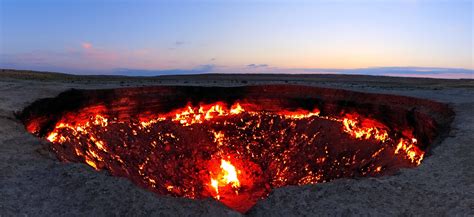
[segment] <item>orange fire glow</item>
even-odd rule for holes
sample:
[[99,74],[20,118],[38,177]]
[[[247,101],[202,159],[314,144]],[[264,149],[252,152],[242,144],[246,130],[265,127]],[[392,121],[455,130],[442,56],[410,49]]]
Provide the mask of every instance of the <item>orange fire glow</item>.
[[[134,181],[157,192],[192,198],[211,196],[232,207],[237,205],[228,201],[245,200],[245,192],[258,191],[260,199],[273,188],[288,185],[310,184],[328,181],[334,177],[326,177],[325,172],[329,171],[349,177],[360,175],[375,175],[385,171],[385,165],[369,164],[373,159],[390,156],[413,166],[419,165],[423,159],[424,153],[417,145],[417,140],[409,133],[402,134],[389,128],[381,122],[353,113],[336,117],[322,116],[319,109],[288,111],[258,111],[251,105],[236,103],[230,106],[225,103],[219,102],[213,104],[191,105],[163,114],[157,114],[152,118],[141,118],[136,121],[120,121],[101,113],[93,115],[87,120],[73,122],[67,118],[57,122],[55,128],[44,137],[52,143],[53,150],[59,153],[72,155],[97,170],[108,169],[121,176],[135,176]],[[319,129],[308,129],[306,123],[324,122],[325,126],[331,126],[331,132],[340,132],[344,137],[344,141],[377,146],[363,159],[356,154],[337,158],[331,155],[333,147],[328,142],[319,147],[323,154],[291,167],[290,163],[299,159],[299,147],[303,147],[307,150],[315,150],[310,146],[305,146],[321,138]],[[171,171],[176,167],[193,177],[185,180],[163,175],[156,171]],[[338,172],[355,165],[360,161],[365,161],[369,168],[357,170],[357,174]],[[187,162],[170,166],[157,163],[177,161],[187,157],[199,163],[198,170]],[[183,136],[193,132],[198,131],[204,137],[203,141]],[[128,156],[134,150],[148,154],[139,159]],[[125,138],[114,143],[109,142],[106,135],[116,138]],[[268,171],[273,171],[265,176],[252,174],[258,168],[262,174]],[[196,150],[188,150],[195,143],[202,146]],[[138,138],[147,138],[147,144],[138,143]],[[235,208],[241,211],[247,211],[251,206]],[[265,157],[267,164],[255,163]],[[236,159],[227,157],[229,153],[236,155]],[[68,145],[72,147],[72,152],[65,151]],[[188,145],[176,145],[186,141]],[[261,145],[270,143],[270,148]],[[313,134],[305,133],[304,129]],[[294,174],[304,174],[298,177]]]

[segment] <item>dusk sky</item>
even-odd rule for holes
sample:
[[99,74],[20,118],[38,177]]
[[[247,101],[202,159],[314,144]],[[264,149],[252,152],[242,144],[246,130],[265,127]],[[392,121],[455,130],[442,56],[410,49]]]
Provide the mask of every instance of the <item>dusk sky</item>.
[[132,0],[126,1],[96,0],[0,0],[0,68],[7,68],[52,71],[79,74],[108,74],[141,75],[196,73],[347,73],[456,78],[473,78],[473,2],[469,0],[401,0],[269,1],[158,1]]

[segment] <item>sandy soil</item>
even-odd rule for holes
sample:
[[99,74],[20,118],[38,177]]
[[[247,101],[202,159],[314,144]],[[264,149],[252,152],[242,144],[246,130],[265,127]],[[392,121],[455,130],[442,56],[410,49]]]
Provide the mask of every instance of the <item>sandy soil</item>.
[[268,216],[337,215],[408,216],[412,215],[433,216],[474,216],[474,80],[449,80],[336,75],[220,75],[174,76],[147,78],[92,76],[81,76],[23,71],[0,70],[0,216],[141,216],[240,216],[213,199],[193,200],[156,195],[136,186],[125,178],[113,177],[104,172],[97,172],[83,164],[59,162],[52,153],[47,150],[48,143],[27,133],[22,124],[14,118],[13,114],[39,98],[53,97],[65,90],[72,88],[111,88],[131,86],[160,85],[202,85],[227,86],[278,83],[341,88],[366,92],[386,93],[430,99],[451,104],[456,114],[451,130],[444,140],[435,143],[429,155],[419,167],[412,169],[404,169],[395,175],[378,178],[344,179],[322,184],[286,187],[274,190],[268,198],[259,202],[247,215],[252,216]]

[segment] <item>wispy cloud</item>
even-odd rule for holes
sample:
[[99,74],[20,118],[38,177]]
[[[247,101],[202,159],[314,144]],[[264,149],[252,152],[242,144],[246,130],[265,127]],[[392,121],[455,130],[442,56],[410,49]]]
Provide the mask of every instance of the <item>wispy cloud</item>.
[[184,46],[186,43],[187,42],[183,41],[178,40],[174,42],[168,49],[169,50],[175,50],[179,48]]
[[155,70],[143,69],[134,69],[124,68],[116,69],[112,71],[112,74],[116,75],[137,76],[149,76],[168,75],[172,75],[193,74],[197,74],[208,73],[213,72],[213,71],[215,67],[214,65],[202,65],[197,67],[189,69],[159,69]]
[[458,79],[464,78],[467,79],[474,79],[474,70],[470,69],[456,68],[448,68],[426,67],[372,67],[368,68],[346,69],[318,68],[310,68],[288,69],[278,69],[274,72],[282,73],[286,72],[290,73],[299,74],[350,74],[387,76],[400,77],[416,77],[435,78]]
[[265,68],[270,66],[267,64],[248,64],[247,67],[250,68],[255,68],[253,69],[258,68]]
[[474,70],[470,69],[456,68],[449,68],[427,67],[371,67],[369,68],[345,69],[338,69],[316,68],[294,69],[291,71],[298,73],[316,73],[321,74],[326,73],[349,74],[376,75],[394,76],[415,77],[445,78],[473,78]]
[[119,67],[159,67],[159,61],[156,54],[147,49],[123,50],[116,50],[94,45],[89,42],[81,42],[74,46],[70,46],[62,50],[37,50],[21,53],[0,54],[0,67],[5,68],[26,69],[48,71],[55,71],[78,74],[85,74],[109,72],[113,69]]
[[235,66],[221,65],[216,64],[216,58],[207,59],[203,60],[201,65],[183,61],[170,62],[161,52],[157,52],[148,48],[144,49],[126,50],[114,50],[105,48],[89,42],[83,42],[64,50],[54,51],[33,51],[24,53],[6,54],[0,54],[0,68],[26,69],[30,70],[53,71],[77,74],[110,74],[136,76],[148,76],[182,74],[217,73],[254,73],[309,74],[350,74],[416,77],[444,78],[453,79],[463,78],[474,79],[474,70],[470,69],[456,68],[422,67],[377,67],[348,69],[326,68],[286,68],[261,64],[253,63],[246,65]]
[[213,72],[220,73],[251,73],[274,74],[342,74],[365,75],[391,76],[396,77],[418,77],[435,78],[458,79],[463,78],[474,79],[474,70],[470,69],[454,68],[421,67],[374,67],[364,68],[348,69],[326,68],[285,68],[270,66],[263,64],[249,64],[244,67],[236,68],[220,66],[215,68]]
[[181,46],[185,44],[185,42],[183,41],[177,41],[173,44],[176,46]]

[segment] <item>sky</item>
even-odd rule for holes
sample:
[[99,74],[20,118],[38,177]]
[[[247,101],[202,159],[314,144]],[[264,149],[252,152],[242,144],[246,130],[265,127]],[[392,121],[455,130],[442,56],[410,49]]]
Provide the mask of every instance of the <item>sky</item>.
[[150,75],[208,73],[333,73],[455,78],[473,78],[473,31],[473,0],[319,0],[310,1],[290,0],[230,1],[210,0],[205,1],[191,0],[162,1],[142,0],[0,0],[0,68],[8,68],[86,74]]

